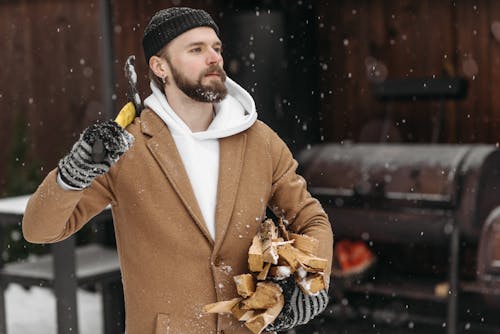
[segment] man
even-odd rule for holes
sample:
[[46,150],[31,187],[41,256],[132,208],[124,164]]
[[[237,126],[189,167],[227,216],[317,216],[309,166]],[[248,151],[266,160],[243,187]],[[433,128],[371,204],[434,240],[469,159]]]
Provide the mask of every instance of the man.
[[[43,243],[59,241],[78,231],[89,219],[111,204],[123,279],[126,307],[126,329],[128,334],[171,333],[251,333],[240,322],[228,315],[203,314],[202,307],[207,304],[237,297],[233,276],[248,272],[248,250],[253,237],[258,231],[267,207],[290,222],[290,230],[312,236],[320,240],[319,256],[330,260],[326,273],[330,273],[333,241],[330,224],[318,201],[310,197],[304,180],[295,173],[297,165],[286,145],[269,127],[258,120],[253,99],[245,90],[225,75],[218,27],[206,11],[187,8],[168,8],[155,14],[145,29],[143,45],[152,76],[151,85],[152,93],[144,102],[146,109],[125,130],[112,121],[98,123],[86,129],[69,154],[60,161],[58,167],[49,173],[29,202],[23,222],[24,237],[29,241]],[[315,296],[305,296],[290,279],[281,283],[286,300],[285,307],[268,330],[285,330],[308,321],[324,309],[327,302],[326,290]],[[103,162],[97,164],[91,157],[92,146],[97,137],[103,140],[107,155]]]

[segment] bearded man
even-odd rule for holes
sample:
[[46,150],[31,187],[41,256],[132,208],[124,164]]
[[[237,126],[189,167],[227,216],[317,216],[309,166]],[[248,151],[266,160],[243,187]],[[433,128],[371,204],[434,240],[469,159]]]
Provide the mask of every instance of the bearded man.
[[[297,164],[288,148],[274,131],[257,119],[254,101],[247,91],[226,76],[223,66],[222,47],[218,26],[204,10],[174,7],[157,12],[146,27],[143,38],[143,47],[150,70],[152,94],[144,100],[145,109],[125,130],[112,121],[97,123],[86,129],[71,150],[47,176],[29,202],[23,221],[24,236],[28,241],[40,243],[57,242],[75,233],[96,214],[111,204],[123,280],[126,314],[126,333],[131,334],[176,333],[251,333],[240,322],[228,315],[203,314],[203,305],[222,300],[228,300],[238,296],[232,277],[248,272],[248,250],[265,216],[267,207],[288,221],[290,231],[311,236],[321,241],[317,256],[330,260],[325,275],[330,274],[333,242],[331,226],[319,202],[307,192],[306,183],[296,172]],[[280,283],[285,297],[285,305],[280,315],[266,330],[282,331],[307,322],[326,308],[328,298],[325,290],[314,296],[304,295],[292,280]],[[94,161],[91,152],[96,137],[104,142],[107,157],[101,162]]]

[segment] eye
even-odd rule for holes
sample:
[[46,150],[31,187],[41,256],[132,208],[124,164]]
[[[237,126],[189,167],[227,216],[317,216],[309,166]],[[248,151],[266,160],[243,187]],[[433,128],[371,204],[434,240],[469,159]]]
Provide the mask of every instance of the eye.
[[213,47],[214,51],[220,54],[222,53],[222,47],[214,47],[214,49]]
[[192,49],[189,51],[193,53],[197,53],[201,52],[201,47],[197,47]]

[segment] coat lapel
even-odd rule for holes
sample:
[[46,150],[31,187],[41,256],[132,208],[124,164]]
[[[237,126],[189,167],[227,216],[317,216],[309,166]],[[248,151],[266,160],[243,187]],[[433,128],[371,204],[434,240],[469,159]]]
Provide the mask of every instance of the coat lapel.
[[141,119],[141,126],[142,132],[152,137],[147,142],[147,146],[179,197],[187,210],[195,222],[210,244],[215,244],[208,230],[195,196],[188,176],[172,136],[168,128],[153,112],[144,110]]
[[217,197],[217,203],[215,216],[216,228],[216,234],[214,250],[214,255],[218,251],[223,241],[232,215],[241,174],[242,170],[246,145],[246,133],[219,139],[220,148],[219,171]]

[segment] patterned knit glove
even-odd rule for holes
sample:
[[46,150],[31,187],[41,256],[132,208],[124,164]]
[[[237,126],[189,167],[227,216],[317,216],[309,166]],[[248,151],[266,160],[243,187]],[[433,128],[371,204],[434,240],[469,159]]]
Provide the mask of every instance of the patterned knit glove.
[[[89,186],[94,179],[96,177],[107,172],[112,165],[131,147],[134,137],[112,120],[94,124],[84,130],[79,139],[74,145],[68,155],[61,159],[58,165],[60,177],[65,184],[74,188],[83,189]],[[97,163],[92,160],[92,147],[97,138],[103,141],[105,152],[105,156],[102,162]]]
[[293,277],[291,277],[284,280],[275,282],[282,287],[285,300],[285,304],[281,312],[275,320],[266,327],[266,331],[277,331],[277,332],[289,330],[299,325],[306,324],[325,309],[328,303],[328,297],[326,289],[321,291],[316,295],[305,295],[297,285]]

